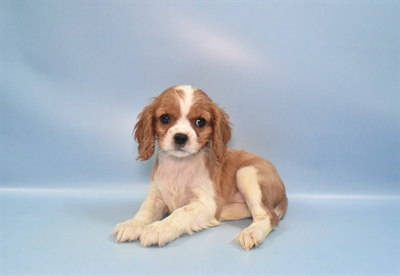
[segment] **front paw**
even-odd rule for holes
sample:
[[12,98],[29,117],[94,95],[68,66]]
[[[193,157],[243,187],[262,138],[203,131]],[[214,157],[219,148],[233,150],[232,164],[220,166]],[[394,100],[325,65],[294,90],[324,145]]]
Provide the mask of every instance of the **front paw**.
[[158,245],[161,247],[171,242],[180,236],[181,234],[177,229],[170,224],[165,221],[158,221],[149,225],[144,228],[140,237],[141,245],[147,247],[153,245]]
[[256,247],[262,243],[266,237],[262,230],[256,227],[254,227],[250,226],[236,236],[236,240],[239,244],[243,248],[247,251],[254,247]]
[[146,226],[146,224],[140,221],[135,220],[131,219],[117,225],[114,231],[116,237],[116,241],[119,242],[136,241],[140,236],[144,227]]

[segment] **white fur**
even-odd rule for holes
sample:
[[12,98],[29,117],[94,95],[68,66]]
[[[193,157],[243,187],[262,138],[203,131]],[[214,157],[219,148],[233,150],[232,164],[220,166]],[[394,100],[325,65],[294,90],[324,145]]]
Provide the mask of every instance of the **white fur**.
[[192,86],[186,85],[180,85],[182,86],[177,86],[176,85],[175,90],[179,90],[184,92],[184,99],[179,99],[180,103],[180,108],[182,113],[182,117],[186,117],[188,114],[190,110],[190,108],[193,102],[194,93],[194,89]]
[[236,236],[236,240],[244,249],[249,250],[254,246],[257,246],[262,243],[268,234],[273,230],[270,222],[270,218],[262,206],[262,195],[259,186],[259,182],[257,170],[252,166],[240,168],[237,172],[237,185],[239,190],[246,199],[247,205],[253,217],[253,221],[251,225]]
[[[118,225],[116,229],[117,242],[121,242],[137,240],[140,236],[141,244],[144,246],[158,245],[163,246],[177,238],[183,234],[191,234],[195,231],[199,231],[208,227],[220,224],[214,217],[216,210],[216,205],[214,197],[214,188],[207,171],[203,158],[200,154],[183,158],[179,158],[160,152],[158,156],[159,165],[155,174],[154,179],[150,186],[147,198],[134,218]],[[157,221],[165,214],[165,209],[172,213],[168,217],[161,221]]]

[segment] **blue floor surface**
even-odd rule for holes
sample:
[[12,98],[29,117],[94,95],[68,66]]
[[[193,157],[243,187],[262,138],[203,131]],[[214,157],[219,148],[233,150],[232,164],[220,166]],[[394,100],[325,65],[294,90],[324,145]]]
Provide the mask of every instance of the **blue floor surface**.
[[138,242],[119,244],[114,242],[113,229],[116,224],[132,217],[139,207],[146,194],[145,186],[128,186],[114,190],[90,189],[24,189],[2,188],[1,233],[1,275],[178,275],[324,275],[399,275],[399,196],[381,196],[289,195],[289,207],[287,215],[261,246],[249,252],[243,251],[234,240],[234,236],[251,223],[249,219],[238,221],[224,222],[219,226],[188,236],[184,236],[162,248],[142,248]]

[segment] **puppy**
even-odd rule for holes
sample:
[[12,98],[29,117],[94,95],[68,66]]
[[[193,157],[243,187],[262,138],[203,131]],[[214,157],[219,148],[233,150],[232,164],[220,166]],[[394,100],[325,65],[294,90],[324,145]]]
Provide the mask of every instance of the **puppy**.
[[148,160],[155,152],[157,141],[159,147],[157,157],[151,174],[148,195],[134,218],[117,225],[115,229],[116,241],[121,242],[140,240],[142,246],[158,245],[163,246],[184,234],[188,234],[217,225],[224,220],[236,220],[253,217],[252,224],[236,236],[236,240],[246,251],[261,244],[267,236],[285,215],[288,203],[284,185],[275,168],[270,162],[254,154],[228,148],[226,146],[231,137],[231,129],[228,115],[201,90],[190,86],[174,86],[166,90],[140,113],[134,129],[134,137],[138,144],[138,159],[142,161]]

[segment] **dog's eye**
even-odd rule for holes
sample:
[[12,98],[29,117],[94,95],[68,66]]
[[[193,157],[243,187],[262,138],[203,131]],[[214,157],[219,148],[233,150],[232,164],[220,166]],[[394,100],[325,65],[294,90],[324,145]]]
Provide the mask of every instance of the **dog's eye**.
[[206,120],[202,118],[197,118],[199,119],[196,119],[195,123],[197,127],[201,127],[200,128],[205,126],[206,124]]
[[169,124],[171,120],[169,116],[167,115],[162,115],[160,118],[160,122],[164,124]]

